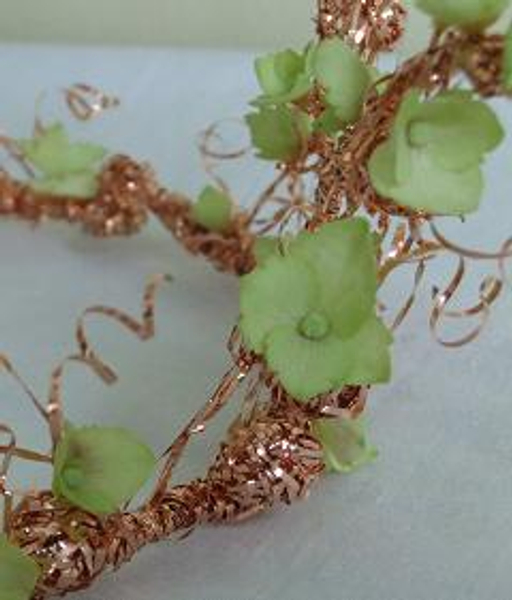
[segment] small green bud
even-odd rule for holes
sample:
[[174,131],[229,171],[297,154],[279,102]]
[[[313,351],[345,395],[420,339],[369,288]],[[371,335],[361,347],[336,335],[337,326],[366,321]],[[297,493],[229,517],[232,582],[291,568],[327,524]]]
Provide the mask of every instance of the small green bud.
[[229,227],[232,215],[232,202],[225,192],[213,186],[209,185],[203,189],[197,201],[192,208],[192,218],[199,224],[205,228],[214,232],[222,233]]

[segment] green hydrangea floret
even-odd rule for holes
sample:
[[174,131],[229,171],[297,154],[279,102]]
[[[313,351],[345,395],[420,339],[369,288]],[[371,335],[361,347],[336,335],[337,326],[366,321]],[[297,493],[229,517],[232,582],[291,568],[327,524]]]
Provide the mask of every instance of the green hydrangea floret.
[[426,13],[434,19],[439,26],[458,26],[466,29],[478,31],[487,27],[497,20],[510,4],[510,0],[416,0],[416,4],[420,10]]
[[502,69],[503,77],[503,84],[507,92],[510,93],[512,92],[512,26],[509,28],[505,37],[505,45],[503,63]]
[[17,143],[26,159],[37,171],[37,176],[28,183],[37,192],[66,197],[93,198],[98,191],[98,177],[99,167],[107,152],[103,147],[87,143],[71,143],[64,127],[61,123],[57,123],[36,134],[32,139],[18,140]]
[[312,53],[310,59],[314,76],[324,91],[324,97],[327,104],[332,110],[328,114],[328,119],[331,125],[335,118],[346,124],[354,122],[359,116],[368,90],[372,82],[372,74],[370,70],[357,53],[340,38],[331,38],[321,41]]
[[282,104],[296,101],[307,95],[312,88],[313,84],[312,76],[307,67],[306,53],[301,54],[291,49],[266,55],[257,59],[255,63],[255,70],[263,95],[253,103],[257,105]]
[[257,152],[257,156],[262,159],[289,163],[298,160],[305,152],[312,130],[312,119],[305,113],[295,107],[278,106],[276,107],[262,107],[257,111],[246,116],[246,122],[250,130],[252,143]]
[[229,196],[224,191],[210,185],[203,189],[197,201],[192,207],[192,217],[194,221],[206,229],[215,232],[220,233],[224,232],[230,227],[233,208],[233,205]]
[[463,215],[479,209],[484,187],[482,164],[487,154],[496,148],[503,140],[504,132],[495,114],[487,104],[473,98],[471,92],[459,91],[444,92],[431,100],[423,101],[419,90],[412,90],[405,97],[400,107],[388,139],[376,149],[369,161],[368,167],[372,183],[381,196],[394,200],[399,205],[437,215]]
[[368,442],[364,417],[353,419],[340,417],[342,418],[327,418],[315,420],[313,424],[313,433],[322,445],[327,471],[339,473],[350,473],[375,460],[378,455],[377,449]]
[[374,239],[366,219],[356,218],[326,224],[314,233],[303,232],[294,239],[288,240],[282,252],[267,256],[252,273],[242,278],[240,299],[241,307],[240,326],[245,344],[252,350],[263,357],[289,394],[301,401],[307,401],[320,394],[341,388],[345,385],[372,384],[389,380],[391,369],[390,351],[391,335],[376,313],[377,269]]
[[102,515],[116,512],[121,506],[130,501],[147,481],[155,468],[156,460],[152,451],[131,432],[120,428],[96,427],[79,427],[68,426],[55,450],[53,490],[56,495],[64,498],[72,504],[94,514]]
[[29,600],[31,599],[41,572],[41,568],[32,558],[27,555],[18,547],[10,543],[6,535],[2,534],[0,537],[0,600]]

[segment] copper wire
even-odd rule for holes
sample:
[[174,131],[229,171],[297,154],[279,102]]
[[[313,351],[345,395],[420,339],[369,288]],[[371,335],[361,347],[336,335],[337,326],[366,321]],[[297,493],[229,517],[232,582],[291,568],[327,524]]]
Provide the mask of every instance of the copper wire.
[[[477,336],[503,286],[506,260],[512,255],[512,239],[506,242],[499,253],[488,254],[462,248],[446,239],[428,215],[400,207],[389,199],[380,197],[371,185],[366,164],[374,149],[387,138],[403,97],[414,86],[431,96],[447,88],[453,76],[461,67],[484,93],[498,94],[496,68],[484,61],[503,50],[503,38],[480,37],[477,43],[472,36],[450,31],[436,32],[427,51],[406,62],[394,75],[387,77],[387,88],[379,95],[374,87],[368,96],[361,118],[337,142],[317,135],[294,165],[280,166],[278,176],[257,200],[251,213],[237,212],[228,231],[222,235],[210,233],[193,222],[189,200],[159,187],[150,169],[125,157],[114,157],[101,173],[98,197],[88,202],[40,196],[4,172],[0,178],[0,212],[36,222],[45,217],[82,223],[87,232],[104,236],[133,234],[141,229],[150,214],[155,215],[191,253],[206,255],[217,268],[239,274],[248,273],[255,265],[253,225],[284,238],[285,231],[295,226],[313,228],[331,220],[351,216],[363,209],[374,219],[381,243],[379,274],[381,284],[401,266],[416,265],[412,292],[392,323],[397,328],[409,313],[425,273],[427,261],[442,254],[457,257],[458,267],[446,289],[436,289],[430,327],[445,346],[461,345]],[[351,386],[313,399],[307,405],[293,400],[259,358],[246,350],[238,330],[233,331],[228,346],[234,363],[206,404],[195,414],[164,454],[158,480],[150,500],[138,511],[97,518],[56,499],[50,491],[27,495],[9,517],[10,539],[43,566],[35,597],[40,598],[86,588],[106,570],[118,568],[145,545],[176,534],[185,535],[204,522],[230,522],[250,517],[280,502],[289,503],[306,495],[325,469],[321,446],[311,434],[311,421],[321,417],[353,417],[364,411],[369,387]],[[366,61],[372,63],[377,53],[392,48],[402,33],[405,14],[401,2],[390,0],[318,0],[318,32],[321,37],[341,35],[360,51]],[[175,488],[170,485],[174,469],[192,437],[201,433],[245,381],[247,385],[243,412],[233,425],[206,477]],[[501,277],[487,278],[481,284],[478,302],[464,310],[451,309],[463,282],[469,259],[497,261]],[[142,323],[114,309],[97,306],[86,312],[114,318],[143,339],[153,333],[152,294],[148,295]],[[81,360],[109,382],[115,380],[115,374],[88,344],[82,317],[77,328],[78,352],[68,360]],[[229,188],[216,173],[216,161],[241,158],[246,151],[213,151],[210,144],[219,134],[214,126],[203,135],[201,150],[208,172],[226,192]],[[462,339],[446,341],[438,332],[445,319],[477,318],[479,325]],[[58,436],[63,419],[61,396],[62,364],[54,373],[49,405],[55,420],[53,436]],[[302,186],[302,176],[314,172],[319,183],[314,201],[308,202]],[[2,446],[5,465],[21,452],[12,441]],[[305,108],[313,114],[319,113],[318,93],[308,97]],[[277,208],[269,217],[263,212],[273,203]],[[429,226],[433,240],[423,234]],[[319,157],[314,163],[309,160],[312,153]]]
[[85,322],[86,318],[93,315],[105,317],[115,321],[143,341],[147,340],[154,335],[154,309],[157,290],[163,282],[171,282],[171,277],[167,275],[157,275],[148,283],[144,292],[141,322],[127,313],[118,309],[101,305],[90,307],[83,312],[77,323],[75,336],[78,351],[63,360],[52,372],[47,409],[52,440],[55,446],[63,432],[64,418],[62,398],[62,383],[65,370],[70,363],[78,362],[89,367],[107,384],[113,383],[118,379],[115,371],[102,360],[92,346],[86,333]]
[[120,101],[117,97],[108,95],[91,85],[82,83],[77,83],[63,90],[64,97],[67,105],[70,111],[75,118],[82,121],[88,121],[98,116],[108,110],[119,106]]

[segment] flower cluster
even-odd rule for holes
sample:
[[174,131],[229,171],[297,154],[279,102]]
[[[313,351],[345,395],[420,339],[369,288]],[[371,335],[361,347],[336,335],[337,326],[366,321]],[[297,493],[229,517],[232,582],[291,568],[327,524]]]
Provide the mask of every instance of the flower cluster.
[[[348,124],[356,120],[360,113],[365,95],[372,81],[371,71],[358,54],[339,38],[333,38],[309,45],[303,53],[287,50],[259,58],[256,62],[256,71],[263,94],[252,103],[259,109],[245,117],[251,131],[253,143],[260,158],[285,162],[297,160],[305,151],[310,136],[317,130],[335,136]],[[314,90],[322,107],[316,119],[303,110],[304,101]]]
[[241,329],[246,345],[264,358],[285,389],[298,400],[306,401],[320,394],[340,388],[344,385],[370,384],[387,381],[390,376],[390,352],[391,335],[376,313],[377,276],[375,242],[367,221],[361,217],[327,224],[314,233],[304,232],[287,243],[284,253],[273,253],[241,281]]
[[377,148],[369,162],[369,171],[373,185],[382,196],[393,200],[400,205],[434,214],[451,215],[462,215],[478,209],[484,187],[484,181],[481,167],[484,156],[499,145],[504,135],[501,125],[490,107],[483,102],[473,99],[471,92],[461,91],[451,91],[440,94],[432,100],[422,102],[420,91],[412,90],[405,97],[396,116],[389,139]]

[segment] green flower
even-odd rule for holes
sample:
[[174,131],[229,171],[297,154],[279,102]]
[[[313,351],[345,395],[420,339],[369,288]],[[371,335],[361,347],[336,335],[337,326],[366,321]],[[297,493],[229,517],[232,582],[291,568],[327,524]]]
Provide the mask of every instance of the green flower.
[[428,14],[441,26],[458,26],[473,30],[483,29],[497,20],[504,11],[510,5],[510,0],[415,0],[418,8]]
[[376,448],[368,443],[363,418],[354,419],[342,418],[330,419],[317,419],[313,424],[313,434],[322,444],[326,466],[329,471],[340,473],[350,473],[370,462],[374,461],[378,455]]
[[268,160],[290,162],[297,160],[304,151],[312,131],[312,122],[310,117],[296,108],[283,106],[276,107],[263,107],[257,112],[246,115],[246,121],[250,129],[253,145],[256,149],[260,158]]
[[504,60],[503,69],[503,83],[506,89],[509,93],[512,92],[512,27],[510,27],[506,35],[505,40]]
[[199,197],[197,202],[192,206],[192,216],[195,222],[209,230],[220,233],[224,232],[229,226],[231,222],[232,210],[232,203],[229,197],[226,193],[219,189],[210,185],[204,188]]
[[0,535],[0,600],[29,600],[32,596],[41,571],[39,565],[31,558],[22,552],[22,550],[10,543],[5,535]]
[[294,240],[287,243],[284,255],[276,254],[268,257],[251,273],[241,279],[241,329],[245,343],[252,350],[265,358],[271,370],[277,375],[285,389],[297,399],[306,401],[322,393],[341,388],[345,384],[367,384],[387,381],[390,376],[390,333],[376,315],[377,271],[374,240],[367,222],[360,218],[329,223],[314,233],[303,232]]
[[351,123],[359,117],[363,104],[365,96],[372,82],[372,74],[358,54],[339,38],[330,38],[321,42],[314,51],[311,58],[313,71],[319,84],[325,89],[325,100],[334,109],[338,118],[345,123]]
[[63,125],[58,123],[45,129],[33,138],[17,142],[25,157],[41,174],[30,182],[30,186],[36,191],[59,196],[69,196],[91,198],[96,194],[98,186],[97,176],[99,164],[106,154],[106,150],[99,146],[85,143],[71,144]]
[[156,463],[156,459],[150,449],[136,438],[130,431],[114,428],[87,427],[77,428],[68,426],[56,449],[54,460],[54,477],[53,486],[55,494],[65,498],[74,505],[95,514],[109,514],[115,512],[135,495],[146,482],[151,475]]
[[430,101],[421,102],[419,91],[411,91],[402,102],[389,139],[375,150],[369,162],[369,171],[372,183],[380,195],[392,199],[400,205],[434,214],[461,215],[475,211],[479,206],[484,186],[481,165],[486,155],[500,144],[505,134],[495,114],[485,103],[472,99],[471,93],[458,91],[446,92]]
[[330,137],[336,137],[344,128],[344,122],[338,115],[336,109],[332,107],[328,107],[314,122],[314,130],[325,134]]
[[258,264],[262,264],[269,258],[275,255],[278,250],[279,245],[278,243],[278,239],[274,237],[263,236],[256,239],[254,246],[254,253]]
[[311,75],[307,70],[306,54],[300,54],[290,49],[258,58],[255,63],[255,70],[264,95],[256,100],[254,104],[281,104],[291,102],[299,99],[306,95],[311,89],[313,84]]

